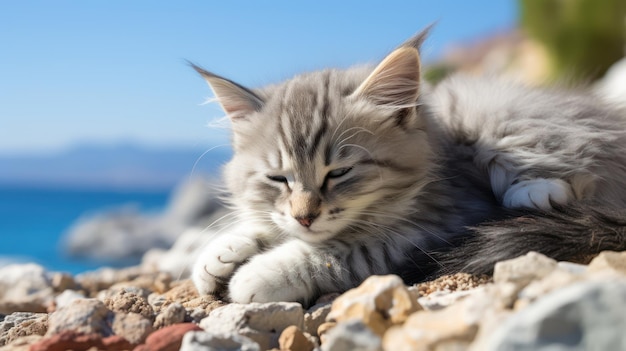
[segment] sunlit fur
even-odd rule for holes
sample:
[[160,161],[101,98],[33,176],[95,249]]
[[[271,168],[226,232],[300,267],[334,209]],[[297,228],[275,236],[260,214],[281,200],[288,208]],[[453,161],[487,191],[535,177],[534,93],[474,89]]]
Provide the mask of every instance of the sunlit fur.
[[234,157],[225,167],[224,180],[230,194],[228,200],[235,212],[231,226],[204,249],[194,268],[193,279],[200,292],[222,294],[237,302],[289,300],[307,303],[323,293],[345,291],[373,274],[399,273],[408,283],[424,278],[441,264],[433,255],[459,245],[470,233],[468,227],[513,215],[507,208],[550,211],[553,207],[587,199],[623,208],[626,197],[626,123],[619,113],[600,107],[593,98],[560,92],[538,91],[492,80],[454,76],[432,88],[420,82],[420,61],[416,46],[424,39],[422,34],[391,53],[376,68],[358,67],[346,70],[326,70],[300,75],[279,84],[253,91],[195,66],[206,79],[232,122]]

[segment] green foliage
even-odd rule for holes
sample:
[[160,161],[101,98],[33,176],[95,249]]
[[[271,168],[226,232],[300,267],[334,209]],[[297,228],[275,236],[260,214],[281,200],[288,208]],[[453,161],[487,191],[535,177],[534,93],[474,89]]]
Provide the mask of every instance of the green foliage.
[[519,0],[521,15],[521,27],[533,38],[544,44],[550,56],[554,78],[581,81],[594,80],[601,77],[612,64],[624,56],[624,51],[626,43],[626,0]]

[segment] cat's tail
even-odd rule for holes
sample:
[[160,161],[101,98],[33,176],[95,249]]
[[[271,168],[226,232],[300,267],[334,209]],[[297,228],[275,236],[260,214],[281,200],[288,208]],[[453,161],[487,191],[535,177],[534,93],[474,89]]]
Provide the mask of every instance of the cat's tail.
[[488,223],[472,228],[472,236],[459,247],[443,255],[443,273],[459,272],[460,271],[475,274],[491,274],[496,262],[517,257],[531,251],[535,251],[557,260],[585,263],[602,251],[608,250],[617,251],[626,251],[626,210],[605,208],[591,204],[579,203],[564,207],[555,207],[554,211],[525,213],[502,220]]

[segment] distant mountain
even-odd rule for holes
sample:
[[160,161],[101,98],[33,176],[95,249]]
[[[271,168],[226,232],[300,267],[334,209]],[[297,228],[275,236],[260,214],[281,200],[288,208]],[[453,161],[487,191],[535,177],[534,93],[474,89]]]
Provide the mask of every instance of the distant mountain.
[[204,175],[218,177],[220,166],[230,158],[231,152],[230,148],[222,147],[209,151],[186,148],[152,148],[131,144],[118,144],[113,146],[91,145],[81,145],[56,154],[38,155],[0,155],[0,185],[37,186],[51,186],[58,187],[163,190],[171,188],[186,177]]

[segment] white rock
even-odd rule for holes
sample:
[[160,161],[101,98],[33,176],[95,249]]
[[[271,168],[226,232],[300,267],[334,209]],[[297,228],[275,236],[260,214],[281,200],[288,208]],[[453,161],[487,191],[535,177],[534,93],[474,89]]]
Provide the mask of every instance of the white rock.
[[448,291],[436,291],[426,296],[418,298],[418,303],[426,310],[438,310],[446,307],[456,302],[461,299],[466,297],[477,293],[485,289],[483,287],[479,287],[474,289],[457,291],[452,292]]
[[520,289],[535,279],[542,278],[554,270],[557,266],[557,261],[536,252],[530,252],[525,255],[517,258],[496,263],[494,270],[494,283],[499,284],[509,282],[514,284]]
[[185,351],[260,351],[261,349],[257,343],[251,339],[242,335],[234,334],[216,334],[203,331],[193,331],[185,334],[183,338],[180,350]]
[[69,290],[69,289],[64,291],[55,297],[54,301],[57,309],[62,308],[69,305],[70,304],[74,301],[80,299],[84,299],[86,298],[84,294],[80,292],[73,290]]
[[109,336],[114,334],[110,323],[113,317],[113,312],[107,309],[103,302],[96,299],[78,299],[49,315],[48,324],[48,330],[46,335],[50,336],[65,331],[73,331],[86,334],[95,333],[105,336]]
[[52,301],[53,297],[53,290],[49,276],[43,267],[36,264],[31,263],[29,264],[13,264],[0,268],[0,313],[11,313],[11,305],[19,309],[21,305],[25,308],[20,311],[40,312],[44,311],[29,311],[34,307],[46,305]]
[[360,321],[354,320],[343,322],[344,323],[339,323],[328,332],[325,336],[325,340],[321,347],[321,351],[344,351],[348,350],[355,351],[382,351],[382,343],[381,338]]
[[491,339],[483,350],[487,351],[498,350],[626,350],[626,344],[626,300],[626,279],[605,279],[580,282],[552,292],[508,318],[501,326],[492,333]]
[[278,347],[278,338],[283,330],[290,325],[294,325],[301,329],[303,328],[304,314],[301,304],[295,303],[280,302],[278,303],[261,303],[239,304],[233,303],[214,310],[205,318],[201,320],[200,327],[212,333],[223,334],[230,334],[234,333],[246,336],[258,343],[261,349],[265,350],[274,347]]

